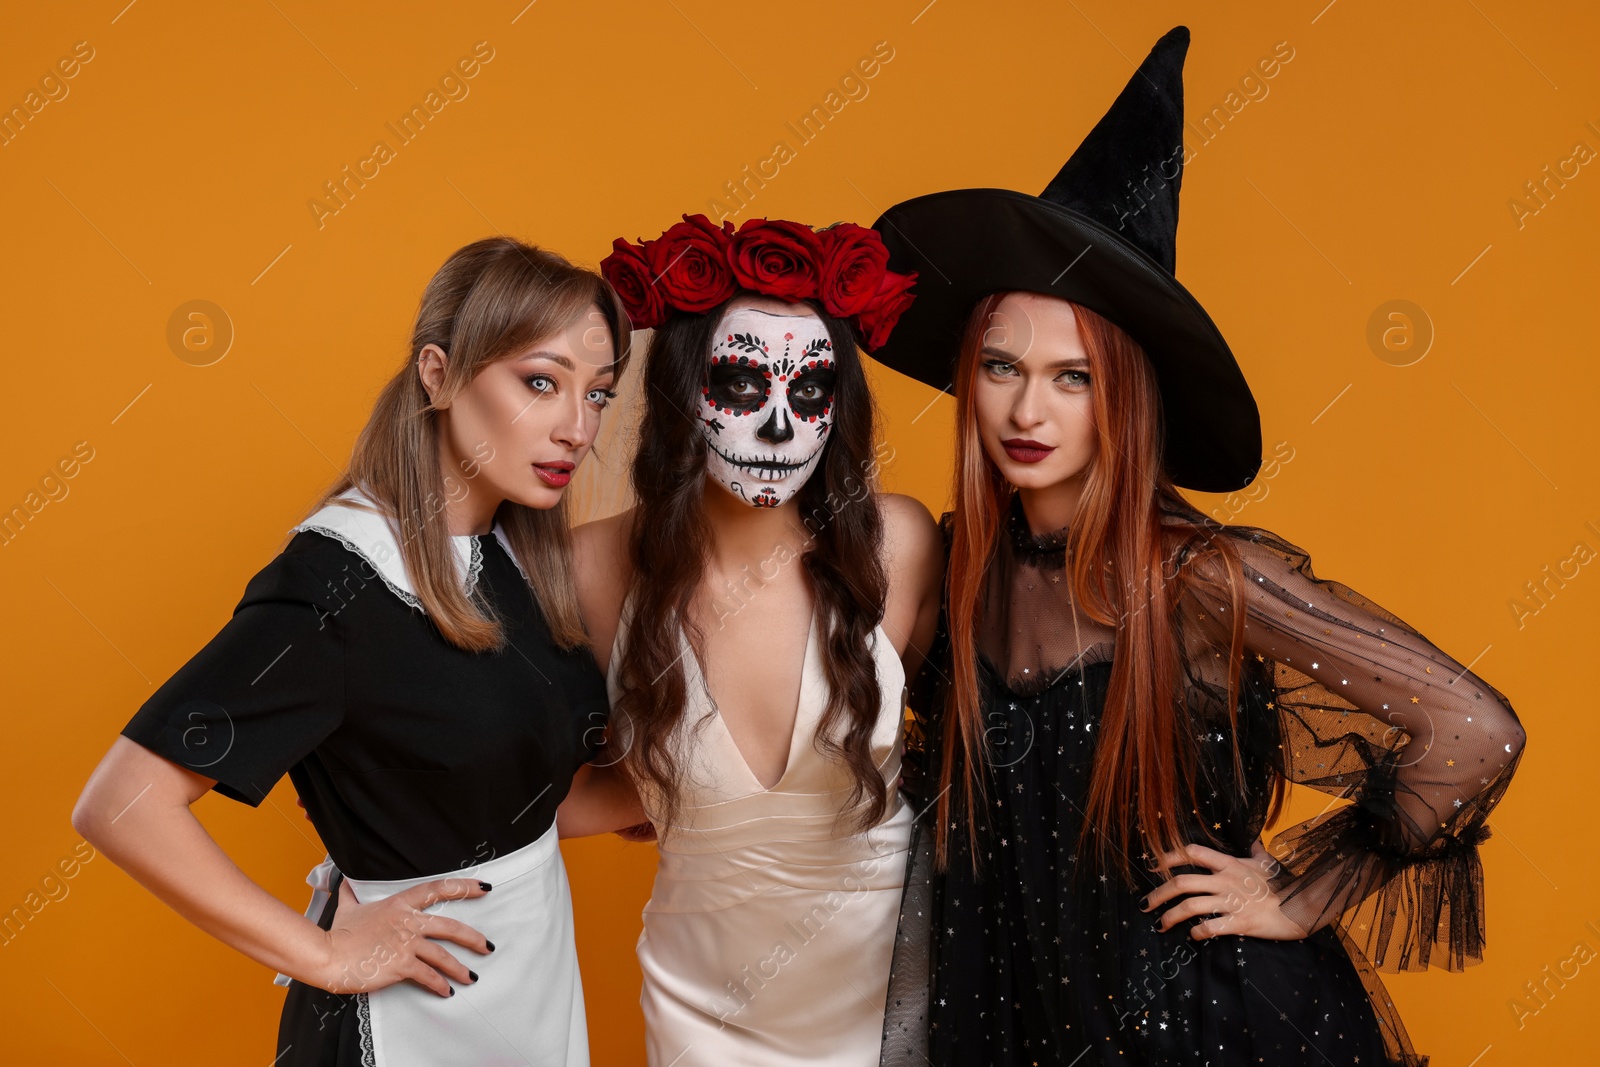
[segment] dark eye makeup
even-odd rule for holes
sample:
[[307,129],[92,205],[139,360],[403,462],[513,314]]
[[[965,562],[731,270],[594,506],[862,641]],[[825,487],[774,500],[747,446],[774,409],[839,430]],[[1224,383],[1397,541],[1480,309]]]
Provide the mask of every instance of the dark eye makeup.
[[788,393],[790,404],[796,415],[803,418],[818,417],[826,412],[832,400],[835,382],[835,372],[832,368],[821,367],[803,371],[795,376],[789,387]]
[[709,368],[707,394],[711,402],[719,408],[735,411],[752,411],[761,407],[770,392],[770,380],[763,372],[762,365],[725,362],[714,364]]

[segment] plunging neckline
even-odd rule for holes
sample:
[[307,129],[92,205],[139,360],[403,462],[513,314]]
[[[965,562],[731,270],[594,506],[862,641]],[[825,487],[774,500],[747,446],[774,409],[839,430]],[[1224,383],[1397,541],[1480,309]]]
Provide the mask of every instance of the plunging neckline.
[[802,717],[806,712],[816,630],[816,612],[813,608],[803,649],[796,705],[788,744],[785,764],[777,780],[770,786],[766,786],[754,771],[721,714],[720,707],[710,692],[708,683],[698,656],[681,628],[678,633],[685,652],[685,657],[693,667],[699,688],[710,708],[711,717],[715,719],[738,764],[760,793],[775,793],[788,778],[796,763],[796,744],[802,733]]

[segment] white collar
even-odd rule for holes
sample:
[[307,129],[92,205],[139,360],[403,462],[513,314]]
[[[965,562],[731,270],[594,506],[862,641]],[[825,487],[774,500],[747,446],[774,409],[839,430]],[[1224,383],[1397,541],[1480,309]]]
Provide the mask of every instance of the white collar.
[[[365,559],[392,592],[411,607],[425,611],[406,570],[394,525],[363,492],[353,487],[294,527],[294,532],[311,531],[333,538]],[[452,535],[450,539],[464,591],[470,594],[475,587],[482,565],[482,548],[478,539],[470,535]],[[495,537],[521,571],[521,566],[502,527],[497,522],[492,529]]]

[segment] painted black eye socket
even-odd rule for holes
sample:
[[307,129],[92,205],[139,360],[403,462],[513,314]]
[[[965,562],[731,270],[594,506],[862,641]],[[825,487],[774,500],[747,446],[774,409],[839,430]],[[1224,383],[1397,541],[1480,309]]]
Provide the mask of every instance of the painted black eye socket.
[[765,402],[770,390],[769,382],[757,367],[725,363],[712,366],[709,372],[709,400],[718,407],[738,411],[751,411],[759,409]]
[[826,412],[833,397],[836,373],[830,369],[820,369],[805,371],[796,376],[790,385],[788,393],[790,404],[797,416],[804,418],[820,416]]

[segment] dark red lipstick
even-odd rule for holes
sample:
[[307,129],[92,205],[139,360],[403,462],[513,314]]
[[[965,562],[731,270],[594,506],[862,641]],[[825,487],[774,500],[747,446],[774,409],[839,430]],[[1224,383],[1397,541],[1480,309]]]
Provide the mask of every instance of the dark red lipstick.
[[1009,457],[1015,461],[1025,463],[1037,463],[1048,457],[1055,450],[1055,446],[1049,446],[1033,440],[1016,438],[1002,441],[1002,446]]

